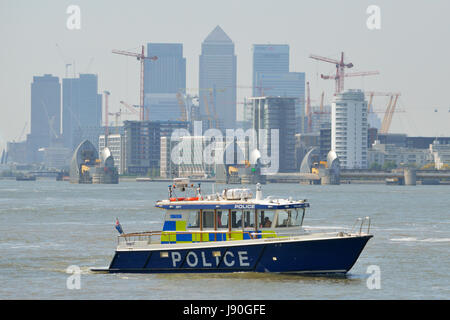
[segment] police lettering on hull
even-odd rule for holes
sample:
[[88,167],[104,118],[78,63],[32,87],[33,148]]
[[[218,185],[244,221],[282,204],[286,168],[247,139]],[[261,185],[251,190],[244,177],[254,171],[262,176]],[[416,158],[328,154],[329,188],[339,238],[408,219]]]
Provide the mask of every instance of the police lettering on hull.
[[249,257],[248,251],[244,250],[238,250],[237,252],[221,250],[209,250],[207,251],[190,251],[184,256],[180,251],[173,251],[169,253],[169,259],[171,259],[171,266],[174,268],[218,268],[216,267],[225,268],[247,268],[251,267]]

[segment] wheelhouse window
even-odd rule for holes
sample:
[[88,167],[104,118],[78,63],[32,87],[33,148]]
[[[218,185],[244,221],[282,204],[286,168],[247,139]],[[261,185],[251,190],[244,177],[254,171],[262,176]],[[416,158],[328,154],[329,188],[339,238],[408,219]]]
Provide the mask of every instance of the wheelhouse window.
[[254,211],[250,211],[247,210],[243,211],[244,223],[244,228],[250,227],[254,228],[255,224],[255,216]]
[[243,213],[241,210],[237,211],[236,210],[232,210],[231,213],[231,227],[235,229],[237,228],[242,229],[243,223]]
[[273,224],[275,211],[273,210],[259,210],[258,215],[258,220],[260,229],[261,228],[273,228]]
[[187,224],[187,228],[200,228],[200,212],[199,210],[197,211],[193,211],[189,213],[188,223]]
[[303,210],[295,209],[284,209],[282,210],[278,210],[277,220],[276,227],[291,227],[300,226],[302,222],[303,218]]
[[203,210],[202,215],[202,229],[214,228],[214,211],[212,210]]
[[217,212],[217,228],[220,229],[227,229],[229,220],[228,219],[229,215],[228,214],[228,210],[223,211],[219,210]]

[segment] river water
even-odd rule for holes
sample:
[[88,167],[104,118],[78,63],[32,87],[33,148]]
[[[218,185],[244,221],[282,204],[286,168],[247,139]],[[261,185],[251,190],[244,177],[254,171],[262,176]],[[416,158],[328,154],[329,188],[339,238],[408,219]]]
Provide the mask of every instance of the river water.
[[[167,182],[140,183],[134,182],[122,182],[117,185],[79,185],[45,179],[34,181],[0,180],[0,299],[238,299],[419,299],[450,299],[450,186],[405,186],[363,185],[315,186],[291,184],[270,184],[263,186],[264,196],[272,195],[287,198],[308,199],[312,206],[305,216],[304,227],[317,230],[338,230],[351,227],[357,217],[370,216],[372,220],[371,231],[374,235],[346,277],[320,277],[289,275],[246,273],[221,274],[96,274],[89,271],[90,267],[107,266],[114,254],[117,232],[113,226],[117,216],[125,232],[161,230],[164,212],[153,207],[156,200],[167,197]],[[74,265],[81,269],[79,290],[67,285],[68,276],[67,268]],[[204,195],[212,190],[212,185],[204,183],[202,187]],[[224,186],[216,184],[216,191]]]

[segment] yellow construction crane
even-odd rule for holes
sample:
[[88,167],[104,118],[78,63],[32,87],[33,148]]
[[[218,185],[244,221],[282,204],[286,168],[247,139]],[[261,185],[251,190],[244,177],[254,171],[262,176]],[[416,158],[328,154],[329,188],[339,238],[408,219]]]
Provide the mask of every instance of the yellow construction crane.
[[177,97],[178,103],[180,107],[181,115],[180,121],[188,121],[187,116],[186,105],[184,101],[183,100],[182,96],[180,92],[179,91],[176,95]]
[[207,117],[207,118],[209,122],[209,128],[213,128],[212,123],[212,119],[209,109],[208,101],[206,100],[208,100],[206,95],[204,95],[203,98],[204,98],[205,106],[205,110]]

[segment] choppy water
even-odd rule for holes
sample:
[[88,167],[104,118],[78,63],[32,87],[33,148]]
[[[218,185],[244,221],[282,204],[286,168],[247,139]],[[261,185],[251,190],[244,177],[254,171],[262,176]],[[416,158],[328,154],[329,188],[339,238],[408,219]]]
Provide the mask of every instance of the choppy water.
[[[395,186],[373,185],[307,186],[292,184],[275,184],[263,186],[264,195],[309,199],[311,207],[305,218],[304,225],[313,229],[337,229],[351,227],[356,217],[371,216],[373,236],[347,277],[317,277],[251,273],[186,275],[130,274],[94,274],[89,271],[89,267],[109,265],[116,243],[115,217],[119,217],[125,232],[156,230],[162,227],[162,211],[153,207],[155,201],[166,197],[167,183],[148,183],[122,182],[118,185],[77,185],[49,180],[25,181],[0,180],[0,299],[450,299],[450,186]],[[69,276],[65,269],[72,265],[78,265],[82,269],[80,290],[69,290],[65,284]],[[379,266],[381,289],[367,288],[368,269],[371,265]],[[204,194],[211,190],[211,185],[203,184]]]

